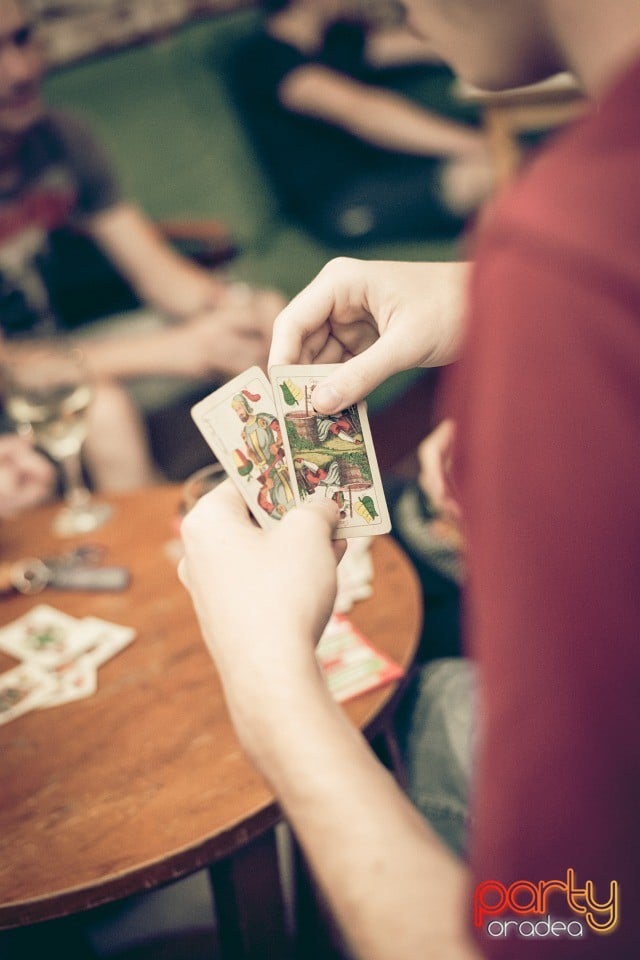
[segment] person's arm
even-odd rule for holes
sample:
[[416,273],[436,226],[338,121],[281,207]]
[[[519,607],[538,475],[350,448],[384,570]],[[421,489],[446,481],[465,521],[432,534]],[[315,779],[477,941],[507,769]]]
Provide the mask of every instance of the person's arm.
[[123,202],[119,202],[94,215],[86,221],[85,227],[114,265],[131,284],[142,300],[176,317],[184,317],[215,306],[225,292],[225,284],[174,251],[162,236],[158,228],[136,206]]
[[442,64],[442,59],[434,50],[429,42],[409,30],[405,25],[393,28],[389,27],[369,30],[366,35],[365,56],[367,63],[376,68],[380,68],[420,64]]
[[278,88],[280,102],[289,110],[315,118],[340,127],[363,140],[380,147],[422,156],[485,155],[487,151],[485,136],[477,130],[434,113],[392,91],[362,83],[333,69],[314,63],[297,67],[285,76]]
[[152,222],[134,206],[120,202],[88,218],[84,226],[114,265],[129,281],[143,300],[182,321],[162,330],[123,337],[107,337],[83,341],[82,348],[90,370],[95,376],[110,379],[129,379],[153,375],[196,377],[237,374],[253,364],[265,364],[273,321],[285,300],[274,291],[252,289],[243,284],[225,284],[172,250]]
[[268,365],[302,363],[342,363],[342,367],[315,390],[314,404],[320,413],[334,413],[361,399],[392,374],[417,366],[439,366],[457,359],[463,338],[463,323],[469,265],[465,263],[397,263],[339,258],[328,263],[314,280],[289,303],[276,320]]
[[468,871],[451,855],[419,815],[332,698],[319,671],[313,648],[331,612],[336,589],[335,559],[330,535],[338,514],[331,501],[301,507],[287,515],[277,529],[267,533],[256,528],[230,482],[201,499],[182,524],[186,555],[180,575],[190,590],[206,642],[220,672],[229,709],[244,748],[274,789],[342,928],[358,956],[370,960],[420,957],[465,960],[478,957],[466,931],[468,913]]
[[420,486],[435,509],[455,520],[461,520],[461,510],[456,493],[452,476],[455,436],[455,421],[446,417],[418,446],[418,457],[420,470],[418,480]]
[[235,375],[255,364],[266,366],[272,323],[285,300],[276,291],[260,290],[246,291],[233,287],[216,309],[203,311],[181,322],[147,332],[82,339],[80,345],[90,372],[99,379],[127,380],[157,375],[197,378]]

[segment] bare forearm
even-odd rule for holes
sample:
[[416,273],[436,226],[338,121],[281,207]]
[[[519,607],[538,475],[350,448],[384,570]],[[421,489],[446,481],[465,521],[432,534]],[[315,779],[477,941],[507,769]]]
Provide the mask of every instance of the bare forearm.
[[97,379],[124,381],[158,375],[179,375],[183,372],[179,364],[181,356],[176,343],[174,330],[170,328],[149,333],[83,339],[80,344],[89,372]]
[[382,147],[418,155],[447,157],[454,155],[474,153],[484,149],[484,136],[472,128],[455,122],[428,111],[392,93],[378,90],[370,93],[370,109],[356,111],[345,123],[356,136]]
[[366,60],[372,66],[377,68],[401,65],[440,62],[441,60],[427,41],[411,33],[404,26],[396,29],[383,29],[367,33],[366,50]]
[[448,960],[469,960],[478,956],[465,931],[468,874],[462,865],[449,853],[411,805],[387,771],[378,762],[367,744],[324,691],[318,696],[305,695],[293,723],[281,715],[269,728],[270,745],[261,751],[260,764],[275,791],[336,916],[358,957],[368,960],[395,960],[400,957],[442,958]]
[[122,204],[97,216],[90,223],[91,233],[115,265],[130,282],[144,302],[172,315],[179,317],[195,313],[214,305],[224,290],[224,285],[206,272],[179,255],[168,245],[155,225],[133,205]]
[[327,68],[312,65],[298,68],[283,80],[278,90],[283,104],[293,111],[315,117],[340,127],[365,141],[384,148],[425,156],[446,156],[476,153],[485,150],[485,141],[482,133],[431,112],[394,92],[368,86]]
[[[263,531],[251,523],[245,502],[230,482],[203,496],[185,518],[181,529],[186,551],[178,573],[190,592],[205,640],[220,675],[231,717],[244,748],[272,786],[341,925],[361,960],[396,960],[415,957],[429,960],[471,960],[477,956],[466,935],[466,871],[427,827],[329,693],[313,653],[313,640],[320,636],[336,597],[336,547],[331,538],[340,517],[335,503],[324,499],[308,502],[288,513],[276,530]],[[251,603],[247,602],[247,584],[251,584]]]

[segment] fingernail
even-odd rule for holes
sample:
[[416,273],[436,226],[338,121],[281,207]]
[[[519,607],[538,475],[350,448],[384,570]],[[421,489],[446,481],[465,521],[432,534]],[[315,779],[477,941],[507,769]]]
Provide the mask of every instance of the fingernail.
[[341,398],[333,386],[326,384],[319,384],[313,392],[312,399],[314,408],[322,407],[324,412],[334,412],[342,409],[342,403]]

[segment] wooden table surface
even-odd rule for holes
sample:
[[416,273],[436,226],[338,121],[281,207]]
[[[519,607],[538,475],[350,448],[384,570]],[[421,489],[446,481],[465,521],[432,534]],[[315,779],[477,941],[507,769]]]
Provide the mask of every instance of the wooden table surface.
[[[0,624],[4,625],[44,601],[74,616],[92,615],[137,628],[135,643],[99,669],[97,693],[91,698],[22,716],[0,728],[0,928],[24,925],[84,910],[164,883],[231,855],[279,821],[280,814],[270,789],[245,759],[229,721],[216,672],[201,638],[188,595],[179,583],[165,544],[175,536],[172,524],[181,493],[177,486],[162,486],[108,499],[115,504],[114,518],[93,534],[72,540],[57,540],[49,530],[56,507],[42,508],[0,526],[0,555],[3,560],[62,552],[82,542],[101,543],[109,549],[104,562],[129,565],[133,575],[130,587],[121,593],[101,594],[49,590],[35,597],[0,598]],[[356,604],[350,615],[358,627],[380,648],[406,667],[414,656],[421,623],[420,588],[412,567],[391,538],[381,537],[372,546],[375,571],[373,598]],[[369,730],[396,692],[396,683],[344,705],[349,716],[360,728]],[[16,661],[0,652],[0,671],[11,668]]]

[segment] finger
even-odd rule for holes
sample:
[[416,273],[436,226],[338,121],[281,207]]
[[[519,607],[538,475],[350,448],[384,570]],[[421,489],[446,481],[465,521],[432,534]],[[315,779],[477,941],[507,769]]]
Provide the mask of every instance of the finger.
[[21,471],[23,475],[28,475],[36,481],[45,484],[52,482],[55,475],[55,469],[52,463],[42,455],[37,452],[30,446],[24,455],[24,459],[20,465]]
[[298,294],[290,302],[280,313],[274,323],[271,349],[269,359],[269,366],[298,363],[302,355],[305,340],[326,323],[334,307],[334,297],[332,288],[323,282],[320,275]]
[[442,514],[448,517],[456,523],[460,523],[463,518],[463,514],[462,509],[457,500],[450,496],[445,496],[442,502],[441,507]]
[[0,465],[0,495],[7,498],[15,493],[18,485],[18,477],[14,465],[10,463]]
[[181,535],[186,539],[196,538],[201,531],[204,525],[220,530],[228,525],[251,526],[249,512],[246,504],[230,479],[226,480],[201,497],[194,506],[185,516],[181,525]]
[[439,464],[428,464],[420,473],[418,482],[434,509],[440,512],[446,493],[446,485]]
[[343,558],[346,552],[347,548],[347,539],[341,539],[339,540],[332,540],[332,547],[334,554],[335,559],[337,564],[339,564]]
[[376,387],[389,377],[403,368],[403,364],[396,355],[389,336],[378,340],[361,354],[345,362],[329,377],[324,380],[314,389],[313,404],[317,412],[329,414],[338,412],[363,399]]
[[339,510],[335,502],[329,499],[322,499],[317,501],[307,502],[295,509],[288,512],[283,521],[282,525],[279,529],[283,531],[288,530],[295,526],[299,529],[306,528],[310,537],[315,535],[319,535],[330,539],[334,532],[340,519]]
[[217,332],[221,334],[224,333],[230,338],[241,340],[253,338],[258,339],[266,339],[268,333],[263,328],[259,321],[253,313],[249,312],[241,315],[231,315],[224,317],[224,325],[225,329],[218,328]]
[[345,361],[345,348],[335,338],[329,337],[324,346],[320,349],[315,357],[314,362],[320,364],[326,364],[339,363]]
[[242,521],[247,521],[251,518],[247,505],[231,479],[227,478],[216,487],[201,498],[196,506],[201,504],[208,510],[212,509],[222,512],[226,515]]

